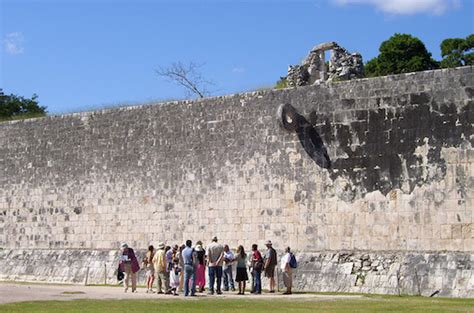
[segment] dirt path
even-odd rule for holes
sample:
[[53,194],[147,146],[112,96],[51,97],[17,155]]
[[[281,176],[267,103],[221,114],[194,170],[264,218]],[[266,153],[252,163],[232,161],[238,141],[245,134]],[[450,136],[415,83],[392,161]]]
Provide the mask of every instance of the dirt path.
[[29,301],[62,300],[89,299],[122,299],[145,299],[149,300],[158,299],[177,299],[184,300],[192,299],[194,300],[215,298],[240,299],[243,297],[247,299],[290,299],[308,301],[322,301],[348,299],[363,299],[363,296],[355,295],[326,295],[304,294],[294,294],[290,296],[286,296],[279,294],[248,295],[242,296],[238,295],[234,292],[226,292],[222,295],[208,295],[204,293],[199,293],[197,297],[193,298],[180,296],[149,294],[145,293],[145,288],[138,288],[138,293],[124,293],[123,288],[116,287],[96,286],[68,285],[27,284],[25,283],[18,284],[12,283],[0,283],[0,304]]

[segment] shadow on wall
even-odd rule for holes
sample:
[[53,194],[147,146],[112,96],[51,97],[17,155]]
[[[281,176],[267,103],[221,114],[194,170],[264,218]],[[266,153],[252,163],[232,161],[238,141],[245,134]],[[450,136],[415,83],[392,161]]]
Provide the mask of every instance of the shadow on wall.
[[316,130],[306,118],[297,112],[295,108],[290,104],[282,104],[278,110],[278,117],[283,128],[289,131],[293,131],[297,134],[301,144],[307,153],[316,163],[319,166],[326,169],[331,167],[331,162],[323,142],[320,136]]

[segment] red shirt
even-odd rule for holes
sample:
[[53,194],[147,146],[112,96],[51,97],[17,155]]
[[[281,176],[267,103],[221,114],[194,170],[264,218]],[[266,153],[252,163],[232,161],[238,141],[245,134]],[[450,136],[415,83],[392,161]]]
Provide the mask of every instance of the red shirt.
[[253,251],[252,256],[253,260],[256,261],[261,260],[262,258],[261,254],[258,250],[254,250],[256,251]]

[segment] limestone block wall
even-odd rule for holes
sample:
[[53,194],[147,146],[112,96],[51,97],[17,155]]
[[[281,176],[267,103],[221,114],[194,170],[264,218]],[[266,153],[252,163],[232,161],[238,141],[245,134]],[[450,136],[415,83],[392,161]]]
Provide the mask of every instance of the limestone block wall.
[[[405,252],[387,251],[381,252],[359,251],[322,251],[318,252],[296,252],[299,266],[293,273],[294,291],[347,292],[404,295],[417,295],[432,296],[435,292],[437,296],[464,297],[474,298],[474,278],[472,266],[474,259],[473,253],[451,252]],[[117,284],[117,267],[119,254],[117,250],[65,249],[45,249],[33,250],[14,249],[10,250],[0,250],[0,280],[60,283],[95,284]],[[146,273],[141,269],[138,273],[138,283],[146,286]],[[278,277],[277,281],[280,290],[284,290],[281,270],[277,269]],[[144,256],[145,250],[137,251],[139,259]],[[268,279],[263,279],[264,288],[267,288]]]
[[[408,252],[455,251],[472,254],[474,245],[472,188],[474,151],[472,147],[473,95],[473,67],[464,67],[280,90],[271,90],[191,101],[183,101],[72,114],[0,124],[0,248],[18,250],[47,249],[114,250],[124,241],[139,249],[160,241],[179,243],[189,238],[206,242],[214,235],[234,247],[242,243],[245,247],[271,239],[280,250],[289,245],[296,251],[306,252],[355,250]],[[286,103],[291,104],[307,122],[306,131],[299,133],[286,131],[279,124],[278,107]],[[331,168],[323,168],[307,153],[325,149],[331,162]]]

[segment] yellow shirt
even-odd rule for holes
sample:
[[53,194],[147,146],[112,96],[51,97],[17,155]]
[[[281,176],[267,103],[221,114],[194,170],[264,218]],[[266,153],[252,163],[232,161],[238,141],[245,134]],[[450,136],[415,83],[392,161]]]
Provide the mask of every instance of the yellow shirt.
[[160,272],[162,273],[166,271],[166,267],[165,252],[162,248],[155,253],[155,254],[153,258],[153,263],[155,270],[155,271]]

